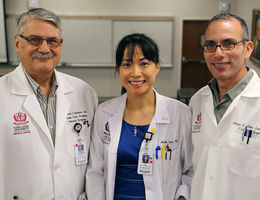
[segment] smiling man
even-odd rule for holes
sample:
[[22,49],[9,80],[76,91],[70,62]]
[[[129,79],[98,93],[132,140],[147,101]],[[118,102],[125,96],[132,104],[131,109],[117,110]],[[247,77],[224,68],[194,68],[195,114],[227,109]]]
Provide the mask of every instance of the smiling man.
[[205,34],[204,57],[208,67],[213,76],[213,78],[208,85],[199,90],[192,98],[190,102],[190,106],[193,115],[192,120],[192,139],[194,146],[193,163],[195,172],[192,183],[191,200],[230,200],[259,199],[260,191],[258,187],[260,184],[260,118],[260,80],[255,71],[246,66],[246,61],[251,55],[253,48],[253,43],[249,40],[248,33],[248,29],[245,21],[238,16],[228,13],[222,13],[212,18],[207,25]]
[[[43,8],[35,8],[20,15],[17,24],[17,31],[14,40],[15,48],[21,63],[14,71],[0,78],[0,108],[1,112],[0,123],[0,199],[22,199],[26,200],[35,199],[43,200],[58,199],[62,200],[83,199],[84,194],[85,176],[88,159],[89,142],[93,118],[97,103],[96,93],[88,84],[79,79],[59,72],[55,70],[60,60],[63,42],[61,21],[57,15]],[[78,146],[82,146],[85,150],[83,154],[78,152]]]

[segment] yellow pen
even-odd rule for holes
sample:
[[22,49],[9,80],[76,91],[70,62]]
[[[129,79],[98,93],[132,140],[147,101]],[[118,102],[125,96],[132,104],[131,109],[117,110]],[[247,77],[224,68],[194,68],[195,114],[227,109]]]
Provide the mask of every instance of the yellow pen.
[[162,152],[162,160],[164,160],[164,154],[166,150],[166,145],[163,145],[162,150],[161,154]]

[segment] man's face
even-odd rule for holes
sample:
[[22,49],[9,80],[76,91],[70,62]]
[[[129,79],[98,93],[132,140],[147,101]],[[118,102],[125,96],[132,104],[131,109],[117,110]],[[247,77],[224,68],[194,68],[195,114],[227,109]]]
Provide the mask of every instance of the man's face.
[[[245,71],[245,62],[247,58],[249,58],[251,53],[253,49],[253,44],[251,41],[247,42],[244,43],[242,42],[236,45],[234,49],[230,50],[223,51],[219,46],[214,52],[210,52],[204,51],[204,57],[208,67],[213,76],[219,81],[223,81],[228,80],[232,83],[236,83],[243,78]],[[213,42],[219,44],[224,41],[229,41],[238,42],[243,39],[243,30],[241,26],[239,21],[235,19],[228,20],[218,20],[211,23],[205,33],[205,42]]]
[[[19,54],[20,60],[27,73],[31,75],[34,78],[44,76],[51,76],[54,69],[60,61],[62,46],[61,44],[59,47],[54,48],[48,46],[48,45],[45,39],[40,46],[36,46],[31,44],[24,39],[19,38],[19,36],[15,36],[15,39],[14,39],[16,51]],[[43,20],[35,19],[30,19],[23,24],[21,36],[22,35],[25,37],[35,36],[40,37],[44,39],[51,38],[56,38],[61,39],[61,34],[60,30],[51,23]]]

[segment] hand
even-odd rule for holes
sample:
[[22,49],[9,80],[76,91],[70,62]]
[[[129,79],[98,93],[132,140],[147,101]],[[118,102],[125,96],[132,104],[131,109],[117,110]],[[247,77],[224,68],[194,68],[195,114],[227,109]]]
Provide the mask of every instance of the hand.
[[177,199],[180,200],[186,200],[186,198],[182,196],[181,196]]

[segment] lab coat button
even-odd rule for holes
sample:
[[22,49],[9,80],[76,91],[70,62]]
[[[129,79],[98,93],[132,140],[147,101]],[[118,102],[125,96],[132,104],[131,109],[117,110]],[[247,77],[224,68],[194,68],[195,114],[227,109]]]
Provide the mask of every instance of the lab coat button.
[[53,168],[54,172],[55,171],[59,168],[59,165],[54,165]]
[[149,190],[151,190],[151,186],[150,185],[146,185],[146,189]]

